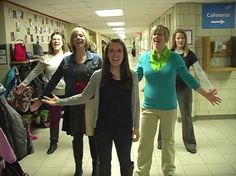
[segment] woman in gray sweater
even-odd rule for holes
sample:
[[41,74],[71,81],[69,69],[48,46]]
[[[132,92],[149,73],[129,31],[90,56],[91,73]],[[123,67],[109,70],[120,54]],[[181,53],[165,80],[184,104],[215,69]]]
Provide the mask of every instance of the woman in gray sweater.
[[114,142],[119,160],[121,176],[132,176],[134,165],[130,157],[132,142],[138,141],[139,137],[139,121],[140,107],[138,85],[138,78],[135,72],[130,70],[128,60],[128,56],[126,47],[123,41],[119,39],[112,39],[108,44],[105,53],[104,63],[101,70],[95,71],[86,87],[82,93],[65,99],[60,99],[55,96],[52,98],[44,97],[43,102],[52,105],[70,105],[83,104],[93,97],[94,97],[93,118],[93,125],[95,129],[95,134],[96,144],[98,148],[100,176],[111,176],[111,170],[112,142]]

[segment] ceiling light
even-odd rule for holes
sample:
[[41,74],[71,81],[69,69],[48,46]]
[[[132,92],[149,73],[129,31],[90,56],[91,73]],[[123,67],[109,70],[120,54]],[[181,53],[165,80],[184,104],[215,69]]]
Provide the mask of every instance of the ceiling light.
[[125,39],[126,37],[126,35],[124,34],[118,34],[118,35],[121,39]]
[[111,10],[99,10],[95,11],[96,14],[101,17],[116,16],[122,16],[123,15],[123,11],[120,9],[115,9]]
[[120,34],[125,34],[125,31],[115,31],[115,33]]
[[112,28],[112,30],[119,31],[125,30],[125,28],[121,28],[123,27],[119,28]]
[[124,26],[124,22],[108,22],[107,25],[110,26]]

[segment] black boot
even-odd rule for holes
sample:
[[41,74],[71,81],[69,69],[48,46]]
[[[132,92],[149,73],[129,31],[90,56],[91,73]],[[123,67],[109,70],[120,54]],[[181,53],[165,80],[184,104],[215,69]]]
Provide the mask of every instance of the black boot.
[[92,176],[99,176],[99,164],[98,160],[93,160],[92,163],[92,168],[93,168],[92,172]]
[[57,128],[50,128],[50,145],[48,151],[47,149],[47,154],[52,154],[57,148],[58,139],[59,135],[59,129]]
[[83,172],[82,167],[83,149],[83,140],[73,140],[72,145],[73,143],[73,150],[75,165],[75,172],[74,176],[82,176]]
[[93,168],[92,172],[92,176],[99,176],[99,165],[97,152],[95,144],[95,140],[94,136],[89,136],[89,142],[90,152],[92,159],[92,168]]
[[131,162],[131,165],[127,167],[121,167],[120,171],[121,175],[122,176],[133,176],[134,164],[135,163]]

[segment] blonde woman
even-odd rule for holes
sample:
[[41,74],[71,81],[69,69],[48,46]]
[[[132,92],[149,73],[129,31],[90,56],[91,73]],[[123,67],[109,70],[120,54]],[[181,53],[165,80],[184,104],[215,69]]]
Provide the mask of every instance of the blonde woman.
[[140,56],[138,65],[137,66],[137,73],[140,81],[144,76],[145,78],[144,101],[142,111],[140,135],[140,143],[138,149],[138,158],[136,176],[149,176],[152,160],[152,156],[154,145],[154,138],[156,133],[159,120],[161,125],[162,145],[162,170],[165,176],[173,176],[175,171],[175,148],[174,146],[175,142],[174,137],[175,125],[177,117],[177,102],[175,82],[177,73],[187,84],[189,86],[207,99],[211,104],[219,104],[222,100],[214,94],[215,89],[209,92],[203,89],[199,83],[188,71],[183,60],[179,54],[173,52],[167,48],[166,43],[168,42],[170,34],[169,30],[166,26],[160,25],[153,26],[151,33],[151,37],[153,45],[153,49],[144,53]]
[[[43,92],[35,103],[33,108],[37,109],[41,103],[42,96],[49,96],[52,91],[61,79],[64,78],[65,84],[65,98],[82,92],[89,81],[90,78],[94,71],[100,69],[102,64],[102,60],[100,56],[90,51],[91,44],[88,33],[81,27],[77,27],[72,30],[70,38],[70,46],[72,51],[71,55],[64,57],[58,68],[47,85],[47,86]],[[81,176],[83,172],[82,166],[83,152],[83,138],[86,132],[86,111],[92,112],[92,108],[87,109],[87,104],[81,104],[83,105],[69,106],[64,106],[64,116],[62,130],[65,131],[69,135],[73,136],[73,142],[72,140],[74,158],[75,162],[75,172],[74,176]],[[95,142],[94,137],[92,132],[89,136],[89,141],[90,151],[92,159],[92,163],[93,167],[92,176],[97,176],[98,162],[97,152],[95,146]]]

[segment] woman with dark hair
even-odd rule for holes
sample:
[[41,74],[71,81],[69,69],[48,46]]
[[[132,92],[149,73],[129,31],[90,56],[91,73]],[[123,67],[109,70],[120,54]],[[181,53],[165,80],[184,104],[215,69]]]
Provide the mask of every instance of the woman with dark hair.
[[[43,72],[45,73],[46,82],[48,83],[52,76],[54,74],[62,60],[64,56],[71,54],[68,50],[67,46],[64,39],[64,35],[59,32],[53,32],[55,33],[51,34],[51,39],[49,45],[49,50],[48,54],[42,57],[42,58],[37,64],[27,77],[23,80],[21,84],[17,86],[17,90],[16,93],[21,95],[26,88],[31,82],[33,80],[40,74]],[[48,108],[50,115],[50,145],[48,151],[47,149],[47,154],[51,154],[52,153],[57,149],[57,145],[59,136],[59,125],[61,116],[61,112],[62,110],[61,106],[48,106]],[[63,79],[60,79],[58,83],[52,91],[52,93],[58,96],[64,96],[65,92],[65,83]]]
[[42,101],[51,105],[62,105],[60,106],[81,104],[87,102],[90,98],[94,97],[93,118],[94,123],[96,144],[98,148],[100,176],[111,176],[112,143],[114,142],[116,149],[120,165],[120,170],[121,176],[132,176],[134,165],[130,157],[132,142],[138,141],[139,137],[139,118],[140,106],[139,102],[138,79],[136,73],[130,70],[127,49],[124,43],[121,39],[112,39],[107,45],[102,69],[95,72],[92,76],[87,86],[82,93],[65,99],[59,99],[58,97],[50,98],[46,97]]

